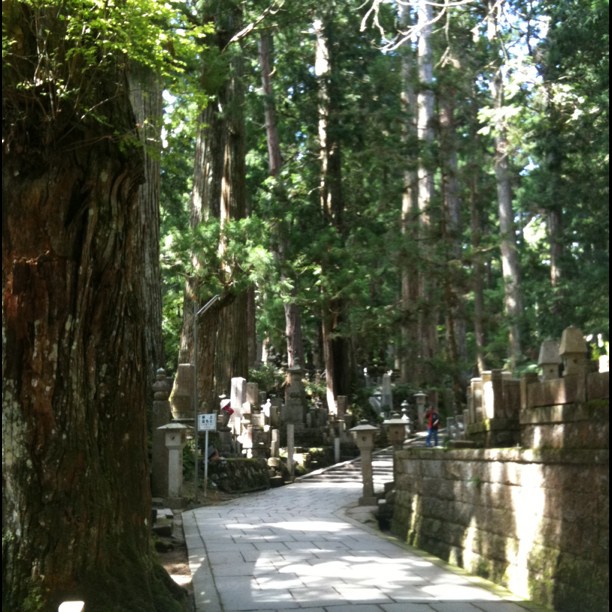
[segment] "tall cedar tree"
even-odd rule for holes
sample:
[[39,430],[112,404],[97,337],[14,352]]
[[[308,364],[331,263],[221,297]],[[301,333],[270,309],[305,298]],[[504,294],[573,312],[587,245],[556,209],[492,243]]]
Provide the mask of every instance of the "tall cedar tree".
[[[147,371],[144,325],[145,240],[139,191],[143,178],[143,159],[129,96],[125,63],[96,45],[74,48],[65,32],[70,23],[61,12],[35,8],[25,3],[3,3],[3,25],[14,45],[3,59],[2,257],[3,267],[3,610],[55,612],[62,600],[85,600],[88,612],[183,610],[184,593],[163,570],[152,549],[150,534],[150,497],[146,426]],[[95,63],[86,53],[93,48],[98,52]],[[94,37],[93,29],[82,35]]]

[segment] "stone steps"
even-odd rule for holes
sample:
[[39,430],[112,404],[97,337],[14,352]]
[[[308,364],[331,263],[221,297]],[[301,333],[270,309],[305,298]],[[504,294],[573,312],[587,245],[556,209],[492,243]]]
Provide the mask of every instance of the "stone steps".
[[[337,482],[362,482],[361,459],[357,459],[332,466],[312,473],[302,477],[317,481],[326,482],[332,481]],[[372,468],[374,488],[378,491],[384,489],[384,485],[393,481],[393,454],[391,448],[376,452],[372,459]]]

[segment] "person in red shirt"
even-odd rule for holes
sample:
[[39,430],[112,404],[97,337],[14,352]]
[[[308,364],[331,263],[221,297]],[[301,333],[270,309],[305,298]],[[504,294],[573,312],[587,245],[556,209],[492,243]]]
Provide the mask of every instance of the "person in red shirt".
[[427,447],[438,446],[438,431],[440,420],[439,415],[435,408],[430,406],[426,412],[425,415],[427,422],[427,432],[426,445]]

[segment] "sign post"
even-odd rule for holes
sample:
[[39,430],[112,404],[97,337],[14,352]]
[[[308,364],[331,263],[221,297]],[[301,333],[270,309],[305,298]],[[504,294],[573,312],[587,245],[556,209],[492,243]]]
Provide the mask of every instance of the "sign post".
[[200,413],[198,416],[196,442],[200,431],[205,431],[204,461],[204,496],[206,499],[207,493],[208,471],[208,449],[209,431],[215,431],[217,426],[216,419],[217,415],[213,413]]

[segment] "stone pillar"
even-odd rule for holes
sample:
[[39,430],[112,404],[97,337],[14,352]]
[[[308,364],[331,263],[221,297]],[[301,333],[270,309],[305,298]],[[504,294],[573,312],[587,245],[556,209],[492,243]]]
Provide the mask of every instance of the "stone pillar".
[[246,400],[246,379],[239,377],[233,377],[231,380],[231,407],[234,411],[230,421],[230,425],[235,435],[241,435],[241,425],[243,404]]
[[231,402],[231,407],[235,410],[240,410],[244,402],[247,401],[246,383],[246,379],[242,377],[232,377],[231,382],[231,392],[230,396]]
[[188,427],[180,423],[173,422],[158,428],[162,430],[165,436],[165,444],[168,451],[168,483],[167,498],[169,505],[172,502],[180,504],[180,500],[183,481],[183,450],[186,440],[186,431]]
[[470,423],[474,423],[480,421],[484,418],[483,403],[483,379],[480,377],[473,377],[470,382]]
[[339,463],[341,458],[341,440],[339,436],[334,438],[334,461],[335,463]]
[[363,494],[359,501],[359,505],[376,505],[377,501],[374,492],[373,478],[372,457],[372,451],[374,447],[374,438],[378,428],[370,425],[363,419],[358,426],[351,428],[350,432],[353,436],[361,454],[361,462],[363,486]]
[[253,406],[259,406],[260,404],[259,388],[258,383],[254,382],[246,382],[246,401],[250,403],[252,407]]
[[268,453],[269,447],[268,435],[264,430],[256,425],[252,426],[252,453],[254,458],[260,458],[265,459]]
[[302,431],[304,422],[305,394],[304,387],[302,381],[303,370],[298,365],[288,369],[289,379],[289,383],[287,386],[285,394],[285,421],[294,425],[296,431]]
[[172,420],[172,415],[169,400],[170,387],[164,368],[157,369],[156,380],[153,386],[153,399],[151,423],[152,443],[151,476],[151,489],[153,497],[164,497],[168,489],[168,451],[165,444],[165,436],[163,431],[158,428],[167,424]]
[[500,416],[504,413],[503,404],[503,390],[502,386],[503,382],[502,369],[494,369],[496,370],[485,371],[482,373],[483,395],[483,418],[488,419],[492,419]]
[[279,398],[272,398],[270,401],[269,413],[270,413],[269,422],[270,428],[280,428],[281,424],[282,400]]
[[280,433],[278,429],[271,429],[271,457],[278,458],[280,455]]
[[242,449],[246,450],[246,454],[248,458],[252,458],[253,438],[253,429],[250,423],[242,428],[242,433],[239,438]]

